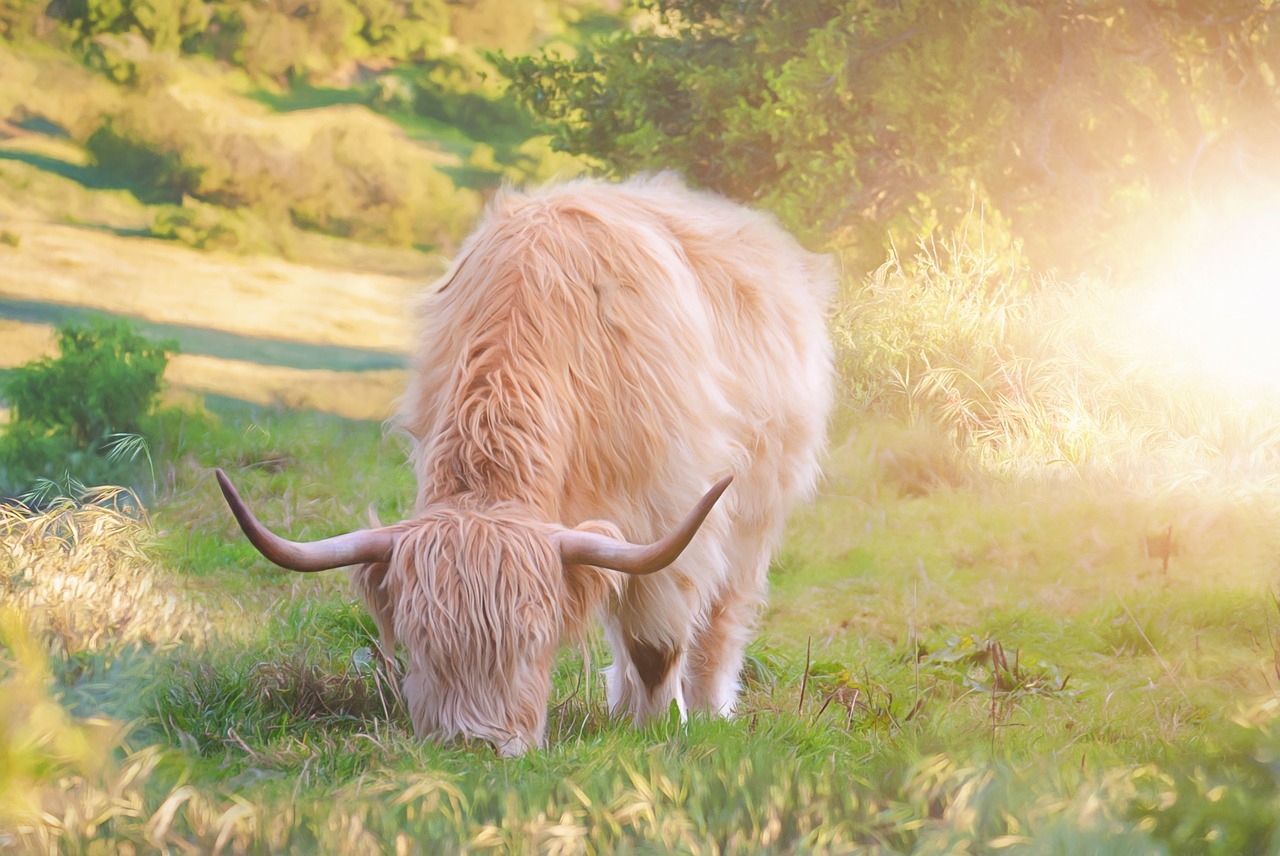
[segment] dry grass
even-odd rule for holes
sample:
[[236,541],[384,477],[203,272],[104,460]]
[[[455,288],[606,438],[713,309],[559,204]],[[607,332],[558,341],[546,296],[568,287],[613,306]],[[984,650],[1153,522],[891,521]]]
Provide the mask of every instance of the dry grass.
[[394,400],[403,392],[405,380],[404,370],[349,372],[292,369],[192,355],[179,355],[172,358],[165,376],[167,382],[184,390],[221,395],[260,404],[278,405],[293,409],[312,409],[353,419],[382,420],[389,416]]
[[[405,373],[401,370],[350,372],[296,369],[195,355],[178,354],[171,357],[165,375],[166,383],[179,393],[178,400],[184,400],[184,393],[213,394],[258,404],[298,409],[309,409],[353,419],[381,421],[389,415],[394,401],[403,390]],[[10,368],[40,357],[57,356],[54,329],[50,326],[0,319],[0,369]]]
[[4,263],[0,268],[0,296],[93,308],[163,323],[192,325],[264,338],[363,347],[403,353],[409,346],[412,325],[404,307],[422,280],[348,271],[325,270],[268,258],[247,258],[200,252],[153,240],[123,238],[105,232],[31,221],[11,221],[6,227],[20,237],[20,247],[4,251]]
[[142,548],[149,533],[145,513],[132,493],[117,489],[100,489],[93,495],[94,505],[62,500],[42,513],[31,515],[18,506],[0,506],[0,587],[6,604],[30,618],[61,650],[69,653],[111,651],[135,643],[159,646],[201,642],[210,630],[201,605],[173,585],[170,577],[157,575]]
[[9,369],[37,358],[56,355],[56,337],[54,328],[48,325],[34,324],[4,319],[0,319],[0,369]]
[[926,244],[911,258],[894,257],[864,281],[851,286],[835,317],[834,330],[851,421],[868,411],[917,427],[879,452],[892,479],[909,495],[963,483],[971,472],[985,471],[1009,479],[1096,484],[1148,493],[1206,491],[1239,495],[1276,494],[1280,480],[1280,400],[1233,395],[1225,379],[1197,382],[1180,376],[1162,355],[1146,346],[1119,285],[1087,279],[1068,283],[1035,278],[1011,252],[999,256],[960,234],[945,244]]
[[203,643],[211,631],[210,618],[191,594],[177,590],[165,576],[157,575],[143,550],[149,525],[131,493],[98,492],[95,504],[82,505],[68,500],[34,516],[11,506],[0,508],[0,704],[0,733],[4,747],[0,778],[0,849],[16,848],[23,852],[54,852],[92,840],[102,825],[118,818],[145,818],[141,788],[160,757],[154,748],[129,756],[119,765],[114,759],[127,730],[124,724],[100,716],[74,717],[54,693],[53,660],[80,670],[96,660],[107,665],[139,645],[152,649]]
[[0,120],[16,112],[42,116],[66,129],[74,137],[81,138],[91,132],[104,112],[116,106],[121,100],[120,91],[102,75],[94,73],[71,57],[51,49],[38,49],[30,44],[21,46],[20,53],[7,43],[0,43],[0,78],[6,85],[0,88]]

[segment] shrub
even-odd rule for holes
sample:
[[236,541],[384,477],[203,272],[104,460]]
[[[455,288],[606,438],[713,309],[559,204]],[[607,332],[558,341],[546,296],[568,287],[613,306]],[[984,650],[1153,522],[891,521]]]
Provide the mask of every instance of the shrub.
[[396,244],[450,244],[462,238],[480,212],[481,196],[473,191],[455,187],[453,181],[432,164],[432,154],[389,130],[369,134],[376,126],[371,122],[363,128],[361,120],[375,118],[362,109],[355,107],[345,122],[337,120],[314,135],[306,149],[299,154],[297,168],[301,182],[290,201],[290,215],[298,225],[343,237]]
[[126,322],[98,322],[85,327],[67,324],[58,329],[59,357],[35,360],[12,371],[2,389],[12,409],[12,421],[0,442],[0,485],[8,492],[26,487],[39,478],[56,480],[67,473],[84,483],[103,483],[127,474],[124,462],[109,459],[107,447],[114,435],[127,434],[145,436],[169,355],[177,346],[172,342],[156,343],[138,334]]
[[176,202],[196,188],[200,178],[200,170],[192,165],[184,162],[180,153],[171,149],[149,145],[147,130],[138,128],[131,116],[109,117],[87,140],[86,147],[91,157],[100,165],[109,169],[129,186],[143,201],[162,202]]
[[267,252],[287,249],[279,243],[281,236],[273,232],[269,225],[253,216],[203,203],[186,196],[180,205],[159,206],[152,218],[149,230],[151,237],[175,241],[197,249],[214,249],[243,252]]
[[147,0],[63,0],[52,13],[67,23],[79,37],[86,39],[105,33],[133,33],[142,37],[151,45],[162,50],[176,50],[186,41],[205,29],[209,22],[209,10],[201,0],[173,0],[162,4]]
[[127,179],[138,194],[151,200],[175,203],[187,199],[233,209],[250,209],[263,217],[346,238],[399,245],[453,243],[464,234],[480,210],[480,195],[457,187],[435,165],[438,156],[408,139],[391,123],[363,107],[331,108],[325,116],[307,115],[268,117],[240,113],[242,102],[191,104],[178,92],[159,81],[114,113],[88,141],[89,151],[100,166]]
[[414,79],[414,111],[419,115],[435,119],[463,131],[473,139],[486,140],[501,146],[513,148],[534,134],[535,127],[530,114],[493,82],[488,66],[476,58],[456,57],[434,63]]

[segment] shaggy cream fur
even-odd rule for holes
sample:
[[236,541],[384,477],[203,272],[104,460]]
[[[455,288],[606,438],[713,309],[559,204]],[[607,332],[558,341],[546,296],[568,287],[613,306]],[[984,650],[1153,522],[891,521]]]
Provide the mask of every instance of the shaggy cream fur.
[[[642,722],[671,704],[729,715],[737,698],[744,649],[766,590],[766,573],[788,509],[814,489],[832,391],[832,355],[823,316],[835,281],[828,259],[806,252],[770,218],[662,175],[616,184],[580,181],[529,194],[508,191],[498,196],[446,275],[423,295],[421,345],[395,424],[411,438],[418,489],[415,520],[406,521],[390,563],[360,568],[352,574],[388,645],[398,641],[410,654],[405,688],[415,728],[423,736],[484,738],[511,755],[544,742],[550,666],[558,645],[580,634],[599,613],[615,655],[607,682],[612,706]],[[666,570],[643,578],[561,563],[547,539],[556,524],[589,528],[636,542],[651,542],[673,527],[712,483],[729,473],[736,479],[685,552]]]

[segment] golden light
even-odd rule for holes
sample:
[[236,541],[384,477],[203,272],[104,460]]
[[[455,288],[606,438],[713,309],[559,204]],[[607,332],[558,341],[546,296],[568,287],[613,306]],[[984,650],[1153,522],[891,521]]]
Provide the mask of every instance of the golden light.
[[1176,372],[1239,394],[1280,396],[1280,194],[1212,219],[1202,216],[1183,230],[1183,235],[1141,298],[1133,332],[1158,358]]

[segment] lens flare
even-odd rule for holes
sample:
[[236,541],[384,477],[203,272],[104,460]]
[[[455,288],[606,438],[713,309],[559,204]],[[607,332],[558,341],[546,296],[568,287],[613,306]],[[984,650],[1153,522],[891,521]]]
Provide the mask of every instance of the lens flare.
[[1175,370],[1241,394],[1280,396],[1280,196],[1237,210],[1232,215],[1189,227],[1183,244],[1170,253],[1167,264],[1142,297],[1135,332],[1155,354]]

